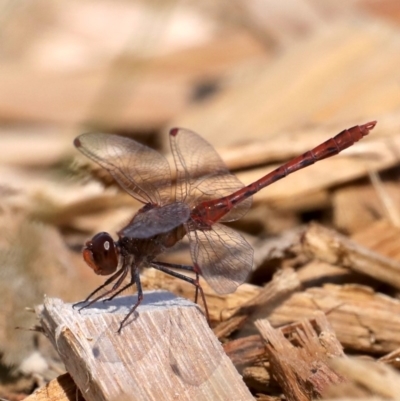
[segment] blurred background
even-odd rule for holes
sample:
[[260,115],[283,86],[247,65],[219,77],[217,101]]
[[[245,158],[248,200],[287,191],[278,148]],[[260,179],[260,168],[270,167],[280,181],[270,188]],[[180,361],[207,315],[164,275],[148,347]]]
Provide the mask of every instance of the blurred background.
[[107,174],[80,155],[73,145],[73,139],[84,131],[100,131],[130,136],[169,155],[168,130],[173,126],[185,127],[197,132],[214,146],[230,168],[246,184],[259,178],[272,168],[322,142],[346,128],[378,119],[378,125],[369,136],[340,156],[311,167],[270,187],[255,196],[253,209],[235,227],[242,230],[256,251],[256,264],[266,257],[260,242],[290,232],[310,220],[318,220],[349,235],[361,233],[383,217],[395,226],[399,224],[400,102],[400,3],[395,0],[355,0],[343,2],[328,0],[259,0],[177,1],[69,0],[28,2],[1,0],[0,5],[0,289],[2,296],[0,311],[1,395],[17,399],[63,370],[39,334],[27,330],[38,322],[30,309],[43,302],[44,294],[72,302],[82,299],[101,282],[83,263],[80,251],[85,240],[100,231],[116,232],[129,220],[140,205],[113,185]]

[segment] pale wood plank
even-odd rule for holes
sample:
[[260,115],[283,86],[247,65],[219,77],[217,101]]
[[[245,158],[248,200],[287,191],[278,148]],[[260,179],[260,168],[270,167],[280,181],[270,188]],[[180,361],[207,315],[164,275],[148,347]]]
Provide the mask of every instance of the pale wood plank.
[[121,297],[105,304],[101,302],[79,312],[56,298],[46,298],[43,306],[39,307],[38,312],[43,328],[58,351],[72,377],[87,401],[126,399],[133,400],[158,400],[163,399],[186,400],[249,400],[253,399],[241,378],[210,329],[203,315],[195,304],[166,292],[148,292],[138,310],[138,314],[125,326],[120,334],[116,333],[119,323],[135,302],[135,298],[131,296]]

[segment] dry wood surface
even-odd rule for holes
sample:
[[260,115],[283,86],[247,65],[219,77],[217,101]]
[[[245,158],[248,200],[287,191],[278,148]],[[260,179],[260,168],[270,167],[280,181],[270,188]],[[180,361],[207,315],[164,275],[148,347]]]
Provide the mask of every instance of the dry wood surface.
[[37,308],[42,327],[61,357],[67,368],[86,400],[91,401],[128,399],[133,400],[148,400],[171,399],[178,397],[182,400],[202,400],[206,399],[223,400],[250,400],[252,397],[229,358],[224,354],[221,345],[213,335],[204,317],[194,304],[165,292],[145,293],[145,299],[137,316],[118,333],[118,328],[121,321],[135,301],[132,297],[119,298],[106,304],[101,303],[80,312],[56,298],[46,298],[44,305]]

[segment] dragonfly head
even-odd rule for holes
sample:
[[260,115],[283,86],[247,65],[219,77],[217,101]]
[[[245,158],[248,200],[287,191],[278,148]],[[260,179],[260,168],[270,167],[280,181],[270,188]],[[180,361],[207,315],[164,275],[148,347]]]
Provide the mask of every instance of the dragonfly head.
[[90,240],[86,242],[83,251],[83,257],[85,261],[94,272],[99,275],[109,275],[115,272],[118,266],[119,252],[111,236],[107,232],[102,232],[97,234]]

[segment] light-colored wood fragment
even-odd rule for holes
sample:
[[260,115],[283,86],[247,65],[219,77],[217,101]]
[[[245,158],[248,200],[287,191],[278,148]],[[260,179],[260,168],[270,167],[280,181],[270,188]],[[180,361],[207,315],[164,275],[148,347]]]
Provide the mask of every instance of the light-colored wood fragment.
[[265,356],[265,346],[259,334],[254,335],[248,336],[233,340],[224,344],[223,347],[225,351],[232,361],[236,367],[251,364]]
[[376,221],[377,217],[383,213],[382,208],[377,197],[376,192],[369,181],[362,185],[349,185],[338,188],[331,194],[331,202],[333,213],[333,218],[334,226],[344,232],[352,234],[363,230]]
[[[282,388],[287,399],[295,401],[306,400],[320,396],[330,384],[346,381],[343,377],[328,366],[328,360],[334,356],[343,356],[340,345],[324,314],[318,312],[315,317],[315,328],[307,321],[300,322],[292,332],[292,340],[297,346],[292,345],[283,335],[283,331],[274,329],[267,319],[257,320],[255,324],[266,344],[266,349],[271,365],[271,370]],[[328,342],[322,342],[327,337],[332,339]]]
[[[71,153],[71,146],[75,135],[73,131],[60,135],[60,127],[41,126],[36,127],[32,126],[28,127],[14,126],[0,126],[0,159],[3,164],[29,168],[36,167],[48,167],[57,163],[67,155]],[[29,135],[26,134],[29,129]]]
[[270,386],[271,376],[268,370],[263,366],[251,366],[243,369],[243,378],[250,388],[260,391],[261,392],[265,392],[265,389]]
[[[344,357],[343,347],[338,340],[334,331],[325,314],[318,310],[311,319],[295,322],[281,328],[281,332],[286,336],[290,338],[291,342],[301,345],[302,348],[307,350],[310,355],[317,354],[319,353],[322,360],[328,360],[333,357]],[[318,333],[318,337],[314,336]]]
[[[125,129],[128,127],[143,128],[147,130],[158,128],[184,109],[194,93],[193,82],[213,82],[236,65],[254,57],[269,60],[265,50],[250,36],[245,33],[233,32],[204,44],[171,54],[139,60],[128,52],[120,57],[114,64],[110,73],[110,61],[86,65],[72,73],[62,69],[51,73],[46,69],[39,69],[26,63],[22,66],[18,63],[2,63],[0,71],[0,84],[3,90],[0,96],[0,117],[18,121],[51,122],[70,125],[86,122],[89,118],[99,124]],[[72,13],[81,13],[77,9]]]
[[317,260],[313,260],[306,264],[296,271],[299,279],[302,284],[307,287],[316,286],[320,285],[327,281],[336,283],[344,283],[348,281],[351,276],[352,272],[345,268],[335,265]]
[[120,322],[135,302],[135,297],[121,297],[106,303],[97,303],[90,307],[79,312],[57,298],[45,299],[44,305],[37,309],[43,328],[64,362],[68,371],[71,375],[87,401],[120,400],[127,396],[129,400],[157,400],[164,399],[187,400],[252,400],[251,396],[238,373],[223,351],[221,345],[211,332],[204,317],[195,304],[165,292],[145,293],[145,299],[138,309],[138,314],[127,322],[119,335],[117,332]]
[[307,231],[304,233],[302,241],[305,252],[310,256],[329,263],[346,267],[357,272],[359,272],[400,289],[400,262],[387,258],[364,247],[332,230],[323,227],[317,224],[311,224]]
[[342,230],[357,236],[361,234],[380,219],[384,219],[389,222],[394,226],[398,223],[398,214],[400,210],[398,206],[400,203],[400,187],[396,181],[379,182],[379,190],[369,182],[355,186],[349,186],[337,189],[332,195],[332,203],[334,214],[334,225]]
[[399,369],[400,367],[400,348],[397,349],[385,355],[379,359],[379,361],[384,363],[389,364],[397,369]]
[[[383,214],[395,227],[400,227],[400,218],[399,211],[396,200],[390,195],[379,174],[374,170],[369,172],[369,177],[378,197],[383,210]],[[395,193],[399,194],[398,185],[396,185],[397,192]]]
[[358,284],[373,287],[377,282],[373,278],[341,266],[335,265],[314,259],[304,265],[296,271],[301,282],[303,289],[321,286],[328,283],[337,284]]
[[[214,292],[204,279],[200,278],[200,281],[205,294],[209,309],[210,320],[218,322],[224,317],[229,315],[231,310],[235,310],[243,304],[256,296],[260,292],[261,287],[249,284],[242,284],[234,293],[221,295]],[[141,279],[143,287],[149,289],[163,289],[174,293],[187,299],[194,299],[195,290],[193,285],[183,280],[177,279],[155,269],[145,269],[141,275]],[[186,276],[191,276],[190,274],[185,272]],[[200,307],[202,305],[199,299]]]
[[374,251],[385,256],[400,262],[400,228],[396,227],[386,219],[383,219],[378,221],[357,233],[352,236],[353,240],[362,245],[369,248]]
[[323,395],[326,397],[338,398],[348,396],[368,397],[380,397],[387,399],[398,400],[400,392],[400,373],[389,366],[382,363],[369,360],[364,360],[356,358],[338,358],[330,361],[330,366],[342,375],[346,377],[348,381],[344,386],[338,385],[329,387]]
[[273,280],[269,283],[252,299],[246,302],[241,306],[235,310],[231,310],[231,316],[225,316],[225,320],[218,325],[214,330],[214,333],[220,338],[227,336],[234,331],[240,329],[251,316],[252,321],[258,318],[257,310],[262,308],[263,314],[268,314],[268,311],[275,309],[277,305],[281,303],[300,287],[300,283],[294,270],[290,269],[284,269],[275,273]]
[[358,285],[344,285],[340,286],[329,284],[320,287],[311,288],[304,292],[294,293],[291,297],[268,314],[268,319],[275,328],[298,320],[312,317],[314,312],[320,310],[326,314],[340,342],[345,348],[371,354],[382,354],[390,352],[400,347],[400,339],[398,335],[400,331],[400,301],[382,294],[374,292],[371,288]]
[[258,138],[306,123],[325,124],[329,121],[347,121],[351,124],[366,116],[378,117],[377,112],[384,113],[388,110],[396,110],[400,103],[400,94],[391,89],[391,81],[400,74],[395,67],[400,61],[399,31],[377,21],[361,21],[357,19],[330,24],[306,40],[300,41],[288,51],[282,54],[266,69],[241,85],[218,94],[209,102],[194,107],[176,120],[182,125],[203,133],[210,141],[213,137],[222,144],[225,140],[221,133],[228,132],[231,141],[243,141],[244,134],[246,139]]
[[69,374],[70,373],[66,373],[49,382],[46,386],[37,390],[32,394],[30,396],[26,397],[24,401],[69,401],[73,400],[78,401],[84,401],[84,400],[76,385]]

